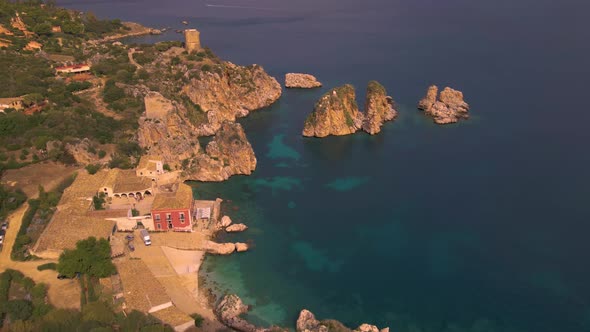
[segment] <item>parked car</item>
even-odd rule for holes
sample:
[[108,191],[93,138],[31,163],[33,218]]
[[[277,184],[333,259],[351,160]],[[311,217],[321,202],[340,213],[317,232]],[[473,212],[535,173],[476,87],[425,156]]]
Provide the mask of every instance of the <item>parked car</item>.
[[7,223],[9,222],[3,222],[1,226],[1,230],[5,230],[3,231],[7,230],[9,224]]
[[131,241],[134,239],[134,236],[131,234],[127,235],[125,237],[126,240]]
[[70,279],[66,276],[61,274],[58,274],[57,277],[57,279],[61,280],[66,279]]
[[4,244],[3,243],[4,237],[2,236],[0,236],[0,245]]
[[128,246],[130,250],[130,251],[134,251],[135,249],[134,245],[131,243],[129,243]]

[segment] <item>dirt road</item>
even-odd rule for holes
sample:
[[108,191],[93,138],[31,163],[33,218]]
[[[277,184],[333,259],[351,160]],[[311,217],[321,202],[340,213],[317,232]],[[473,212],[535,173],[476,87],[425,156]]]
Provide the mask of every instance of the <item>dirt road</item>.
[[57,279],[57,272],[50,270],[38,271],[37,266],[51,261],[47,260],[43,260],[24,262],[17,262],[10,259],[12,248],[18,232],[22,223],[22,219],[28,207],[28,203],[25,203],[8,217],[9,227],[6,232],[3,249],[0,255],[0,272],[9,269],[18,270],[28,277],[32,278],[37,283],[44,283],[48,285],[48,295],[50,303],[56,307],[61,308],[80,308],[80,289],[77,281],[68,279],[62,280]]

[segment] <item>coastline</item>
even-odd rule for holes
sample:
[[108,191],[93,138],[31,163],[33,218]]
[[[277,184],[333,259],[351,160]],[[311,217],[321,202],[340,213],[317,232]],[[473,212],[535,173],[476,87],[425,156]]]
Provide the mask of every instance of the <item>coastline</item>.
[[120,33],[110,36],[105,37],[97,41],[99,42],[105,42],[114,41],[125,38],[131,37],[135,37],[152,34],[154,30],[153,28],[147,27],[135,22],[126,21],[121,24],[131,29],[126,33]]

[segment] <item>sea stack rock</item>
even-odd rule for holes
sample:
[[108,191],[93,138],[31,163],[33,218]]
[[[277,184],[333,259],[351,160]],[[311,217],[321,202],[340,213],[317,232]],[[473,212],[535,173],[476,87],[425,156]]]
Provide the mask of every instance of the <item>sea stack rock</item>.
[[437,124],[446,124],[458,122],[458,120],[462,118],[467,119],[469,116],[469,105],[464,101],[462,92],[446,87],[440,93],[437,100],[438,89],[437,86],[433,85],[428,88],[426,96],[418,103],[418,108],[425,111],[425,113],[431,116]]
[[323,85],[313,75],[298,73],[288,73],[285,77],[285,88],[302,88],[307,89],[320,87]]
[[302,136],[313,137],[325,137],[329,135],[334,135],[339,136],[352,134],[359,130],[362,126],[364,115],[358,110],[358,106],[356,102],[356,96],[354,87],[348,84],[343,86],[332,89],[321,97],[316,104],[313,112],[306,118]]
[[222,181],[226,180],[233,175],[249,175],[255,170],[257,162],[253,149],[247,138],[241,125],[237,123],[226,121],[221,126],[211,142],[209,142],[206,148],[206,153],[201,154],[196,156],[187,167],[183,174],[184,178],[193,180],[204,181]]
[[233,224],[229,226],[224,230],[229,233],[236,232],[242,232],[248,229],[248,226],[242,223],[238,223],[240,224]]
[[224,296],[215,309],[215,313],[221,322],[225,325],[237,331],[250,332],[262,332],[267,330],[265,329],[259,328],[240,317],[240,315],[247,313],[249,311],[249,307],[243,303],[241,299],[236,294],[230,294]]
[[384,122],[393,120],[397,116],[397,112],[394,108],[393,99],[387,95],[385,88],[377,81],[370,81],[367,88],[365,107],[365,116],[362,128],[363,130],[372,135],[379,133]]

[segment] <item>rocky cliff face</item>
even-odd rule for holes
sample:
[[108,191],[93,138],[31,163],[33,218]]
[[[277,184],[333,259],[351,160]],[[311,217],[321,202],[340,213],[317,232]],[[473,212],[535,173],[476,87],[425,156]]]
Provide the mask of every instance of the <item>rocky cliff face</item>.
[[323,85],[313,76],[308,74],[294,73],[288,73],[285,77],[285,88],[305,88],[307,89],[320,87]]
[[392,120],[397,116],[397,112],[394,108],[393,99],[387,95],[385,88],[379,83],[375,81],[372,81],[368,83],[365,105],[365,110],[364,112],[365,116],[362,128],[363,130],[372,135],[379,133],[384,122]]
[[354,87],[348,84],[343,86],[335,88],[323,95],[316,104],[313,111],[306,119],[303,131],[303,136],[312,137],[310,136],[323,137],[330,135],[346,135],[354,133],[362,127],[363,119],[363,115],[358,109]]
[[337,321],[333,320],[329,320],[319,321],[315,318],[314,314],[309,311],[305,309],[300,312],[300,314],[296,324],[296,331],[299,332],[331,332],[329,331],[342,332],[389,332],[389,328],[380,329],[374,325],[364,324],[360,325],[357,329],[353,330],[346,327],[341,323]]
[[[187,85],[181,90],[187,96],[206,113],[207,121],[196,128],[196,133],[201,136],[206,135],[213,135],[221,126],[224,121],[235,121],[236,118],[245,116],[252,111],[269,106],[279,99],[282,93],[282,89],[276,79],[267,74],[261,66],[253,65],[245,67],[236,65],[229,62],[224,62],[217,71],[199,71],[199,77],[193,77]],[[187,72],[187,78],[192,72]]]
[[276,327],[266,328],[260,328],[239,317],[241,315],[248,312],[249,307],[245,305],[237,295],[231,294],[223,297],[215,309],[215,313],[221,322],[227,326],[237,331],[246,332],[287,332],[288,330]]
[[199,143],[195,134],[193,134],[195,128],[184,117],[185,111],[178,104],[168,100],[158,93],[153,92],[148,94],[145,98],[146,109],[149,109],[145,116],[140,118],[137,136],[139,145],[143,148],[147,150],[149,154],[162,157],[164,161],[173,167],[180,167],[181,160],[193,157],[201,153]]
[[464,101],[462,92],[447,87],[441,92],[437,100],[438,87],[434,85],[429,87],[426,96],[418,103],[418,108],[425,111],[425,113],[431,116],[437,124],[446,124],[458,122],[458,120],[462,118],[467,119],[469,116],[469,105]]
[[249,142],[241,125],[237,123],[227,121],[222,124],[211,142],[209,142],[206,148],[206,153],[196,156],[182,175],[187,179],[202,181],[223,181],[236,174],[249,175],[255,170],[257,162],[253,149]]

